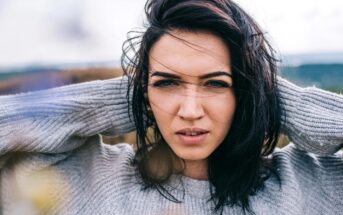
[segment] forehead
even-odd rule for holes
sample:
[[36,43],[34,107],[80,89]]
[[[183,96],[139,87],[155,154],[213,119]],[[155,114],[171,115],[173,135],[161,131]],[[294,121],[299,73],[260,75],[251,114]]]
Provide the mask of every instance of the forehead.
[[205,32],[192,32],[172,31],[170,35],[165,33],[152,47],[149,54],[149,71],[163,71],[184,74],[193,76],[197,76],[203,74],[214,71],[225,71],[230,72],[230,52],[226,44],[222,40],[221,38],[213,34]]

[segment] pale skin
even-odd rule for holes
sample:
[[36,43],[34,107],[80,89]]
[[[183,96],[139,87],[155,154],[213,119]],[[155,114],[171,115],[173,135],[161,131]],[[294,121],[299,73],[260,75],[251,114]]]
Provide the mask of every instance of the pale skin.
[[232,85],[233,84],[229,49],[219,37],[207,32],[188,32],[173,30],[171,35],[165,34],[154,44],[149,53],[149,76],[148,99],[150,105],[158,126],[164,139],[176,155],[185,161],[184,175],[195,179],[204,180],[208,179],[207,172],[207,160],[210,154],[222,143],[230,128],[236,106],[236,101]]

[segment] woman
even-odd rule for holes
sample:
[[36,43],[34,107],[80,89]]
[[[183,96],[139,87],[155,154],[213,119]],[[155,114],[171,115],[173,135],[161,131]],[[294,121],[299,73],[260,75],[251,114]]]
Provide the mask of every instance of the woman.
[[[1,97],[0,121],[1,125],[1,205],[3,214],[19,213],[18,204],[40,213],[55,214],[239,214],[245,213],[260,214],[339,214],[343,208],[343,162],[341,153],[333,154],[341,148],[343,140],[343,96],[312,88],[300,88],[276,76],[276,62],[273,51],[257,24],[239,7],[232,1],[215,0],[189,1],[149,0],[145,6],[149,25],[141,37],[133,37],[127,41],[122,60],[124,70],[129,77],[73,85],[32,93]],[[46,204],[39,204],[37,198],[23,204],[19,204],[30,196],[20,192],[30,176],[40,172],[34,179],[54,187],[47,192],[48,198],[53,200]],[[135,151],[129,144],[120,144],[113,146],[103,144],[97,134],[122,134],[137,129],[137,145]],[[289,135],[293,143],[282,149],[274,150],[280,131]],[[44,172],[54,172],[58,178],[50,177]],[[23,152],[18,156],[10,156],[18,152]],[[139,49],[135,49],[137,38]]]

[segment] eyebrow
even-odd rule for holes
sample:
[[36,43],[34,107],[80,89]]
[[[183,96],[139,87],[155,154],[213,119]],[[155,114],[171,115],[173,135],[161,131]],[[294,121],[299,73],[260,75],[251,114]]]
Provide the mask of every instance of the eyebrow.
[[[214,77],[223,76],[227,76],[231,78],[232,78],[232,75],[230,73],[223,71],[214,71],[216,72],[211,72],[200,76],[199,78],[201,79],[205,79]],[[153,71],[151,75],[151,77],[156,76],[160,76],[160,77],[176,79],[181,79],[181,77],[177,75],[171,73],[159,71]]]

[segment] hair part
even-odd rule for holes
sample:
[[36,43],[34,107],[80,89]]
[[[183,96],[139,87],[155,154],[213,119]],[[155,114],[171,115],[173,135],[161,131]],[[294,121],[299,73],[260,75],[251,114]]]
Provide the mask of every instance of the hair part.
[[[208,178],[211,185],[211,200],[215,202],[215,210],[221,213],[226,205],[232,206],[237,205],[242,207],[243,211],[252,213],[249,202],[249,196],[254,195],[263,188],[264,182],[273,172],[278,176],[267,156],[271,154],[276,145],[280,131],[281,110],[277,90],[276,76],[277,70],[277,61],[274,51],[258,24],[235,3],[229,0],[181,0],[148,0],[145,9],[148,25],[143,33],[132,31],[139,36],[130,37],[123,45],[122,66],[124,73],[133,77],[129,88],[133,94],[131,105],[135,124],[137,129],[137,150],[134,161],[146,186],[157,188],[162,195],[172,201],[179,202],[172,195],[163,189],[163,185],[172,174],[182,172],[182,164],[176,162],[176,156],[165,142],[149,109],[149,105],[146,98],[149,70],[149,53],[152,46],[165,34],[169,34],[173,30],[179,30],[189,32],[209,32],[221,38],[230,49],[233,80],[233,86],[237,104],[230,130],[222,143],[208,158]],[[153,128],[153,138],[147,134],[149,127]]]

